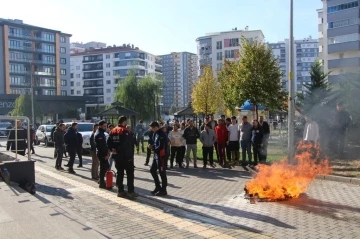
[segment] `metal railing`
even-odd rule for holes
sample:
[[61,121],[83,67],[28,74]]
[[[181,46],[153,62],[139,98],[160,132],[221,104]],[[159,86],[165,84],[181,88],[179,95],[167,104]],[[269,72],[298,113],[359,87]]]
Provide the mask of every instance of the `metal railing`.
[[[31,156],[30,149],[31,149],[30,145],[31,141],[30,128],[30,121],[28,117],[24,116],[13,116],[15,117],[9,116],[0,116],[0,120],[5,120],[14,121],[14,128],[8,130],[15,130],[15,139],[6,139],[9,141],[15,141],[15,160],[18,161],[18,141],[25,140],[23,139],[18,139],[18,134],[17,136],[18,129],[17,124],[17,120],[26,120],[27,124],[27,144],[28,158],[29,162],[31,160]],[[25,151],[27,150],[25,149],[24,149]],[[23,128],[22,130],[24,130]]]

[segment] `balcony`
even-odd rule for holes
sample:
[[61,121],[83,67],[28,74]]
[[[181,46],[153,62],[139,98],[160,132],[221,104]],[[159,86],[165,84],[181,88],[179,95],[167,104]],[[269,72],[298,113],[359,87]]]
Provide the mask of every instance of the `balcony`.
[[86,71],[90,71],[103,70],[103,66],[102,64],[100,65],[90,65],[90,67],[86,67],[85,69],[85,67],[81,70]]
[[32,40],[48,42],[55,42],[55,39],[50,39],[42,37],[36,36],[34,36],[22,34],[9,33],[9,37],[25,39]]
[[39,71],[35,71],[34,74],[34,75],[43,76],[51,76],[55,77],[56,75],[56,73],[48,72]]
[[98,79],[103,78],[103,74],[92,74],[90,75],[85,75],[84,74],[83,79]]
[[82,62],[84,63],[95,62],[103,61],[103,56],[101,55],[97,55],[95,56],[86,56],[84,57]]
[[19,74],[24,75],[31,74],[31,71],[20,70],[16,70],[10,69],[10,74]]
[[84,90],[84,94],[82,95],[90,96],[94,96],[103,95],[103,90],[101,89],[95,89],[97,90],[93,89],[95,90]]
[[16,87],[25,87],[29,88],[31,87],[31,83],[29,82],[10,82],[10,85]]
[[162,70],[160,69],[155,69],[155,72],[160,73],[162,73]]
[[101,87],[103,86],[103,83],[95,83],[93,84],[84,84],[83,87],[84,88]]
[[34,50],[35,52],[46,53],[55,54],[55,50],[47,49],[39,48],[35,48]]
[[53,84],[49,83],[35,83],[34,87],[41,87],[41,88],[45,87],[52,88],[56,88],[56,84],[54,82]]
[[22,46],[9,45],[9,49],[14,49],[18,50],[27,51],[33,52],[34,50],[32,47]]

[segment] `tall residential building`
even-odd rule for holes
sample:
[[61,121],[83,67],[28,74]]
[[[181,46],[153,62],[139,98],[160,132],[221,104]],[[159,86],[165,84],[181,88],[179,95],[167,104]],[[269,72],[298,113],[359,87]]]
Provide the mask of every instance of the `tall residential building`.
[[191,96],[192,88],[194,83],[197,79],[197,69],[198,71],[197,62],[197,58],[196,54],[191,53],[187,52],[173,52],[166,55],[160,55],[161,60],[163,77],[164,84],[163,93],[163,111],[168,112],[172,106],[177,107],[186,107],[191,100]]
[[63,33],[59,31],[26,24],[21,20],[0,19],[0,94],[24,94],[30,92],[31,82],[34,82],[34,95],[67,95],[70,91],[70,83],[68,82],[70,78],[70,34]]
[[[295,64],[293,76],[295,81],[296,91],[301,92],[305,90],[304,84],[310,82],[310,73],[311,65],[315,62],[318,57],[318,39],[312,39],[311,36],[302,40],[294,40],[294,54]],[[284,89],[288,91],[288,82],[290,70],[289,68],[290,60],[290,43],[289,39],[284,39],[286,40],[276,43],[270,43],[269,45],[272,49],[274,56],[278,58],[280,69],[283,75],[281,82]]]
[[341,73],[358,72],[360,69],[360,39],[359,35],[360,31],[359,12],[359,4],[358,0],[322,0],[323,4],[323,9],[318,9],[319,39],[319,50],[320,58],[323,60],[324,72],[331,72],[328,78],[330,83],[338,82],[341,78]]
[[215,75],[217,71],[222,69],[223,61],[224,59],[231,60],[235,60],[239,58],[239,45],[241,42],[241,38],[244,37],[250,41],[254,41],[254,40],[262,42],[264,41],[264,36],[261,30],[248,30],[248,26],[243,30],[237,30],[237,27],[231,31],[220,32],[216,33],[209,33],[202,37],[196,39],[197,44],[198,66],[199,64],[198,75],[202,75],[202,70],[204,66],[209,65],[211,66]]
[[161,74],[161,67],[159,59],[154,55],[141,50],[137,47],[126,45],[119,46],[96,49],[90,48],[83,52],[71,54],[71,95],[78,96],[91,96],[96,97],[96,104],[87,105],[88,107],[110,105],[114,100],[114,93],[118,85],[118,81],[125,78],[130,69],[134,69],[139,78],[143,77],[149,74],[156,73]]

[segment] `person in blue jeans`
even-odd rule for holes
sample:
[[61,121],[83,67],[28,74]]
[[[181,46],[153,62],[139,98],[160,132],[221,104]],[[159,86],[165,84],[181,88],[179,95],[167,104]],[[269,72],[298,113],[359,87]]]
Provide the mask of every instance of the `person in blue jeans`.
[[253,163],[252,162],[252,154],[251,150],[252,142],[251,143],[252,135],[252,131],[253,125],[248,122],[247,117],[248,116],[243,116],[242,118],[242,122],[239,126],[240,136],[240,144],[242,152],[242,166],[246,166],[247,165],[246,160],[246,155],[248,156],[249,164]]

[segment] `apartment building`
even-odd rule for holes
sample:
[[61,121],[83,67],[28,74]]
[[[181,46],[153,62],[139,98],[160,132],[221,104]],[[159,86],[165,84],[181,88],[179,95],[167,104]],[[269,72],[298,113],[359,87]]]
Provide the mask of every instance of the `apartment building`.
[[[293,74],[295,82],[296,91],[301,92],[305,90],[304,84],[311,82],[310,76],[310,72],[312,64],[318,59],[318,40],[314,39],[310,36],[301,40],[295,40],[294,43],[294,69],[295,69]],[[280,69],[283,75],[281,82],[283,89],[288,90],[288,82],[290,70],[290,39],[284,39],[286,40],[276,43],[271,43],[267,45],[272,48],[273,53],[276,58],[278,58]]]
[[323,60],[324,72],[330,72],[328,79],[331,84],[342,80],[344,73],[359,72],[360,68],[360,39],[359,35],[360,31],[359,12],[359,0],[322,0],[323,4],[323,8],[318,10],[319,50],[319,57]]
[[35,95],[60,95],[65,96],[70,93],[70,39],[71,35],[59,31],[26,24],[22,20],[0,19],[0,94],[14,94],[16,95],[29,93],[31,88],[32,81]]
[[96,98],[95,104],[86,105],[89,107],[109,105],[114,102],[114,94],[118,85],[118,81],[125,79],[130,69],[134,69],[139,79],[149,74],[161,74],[161,69],[160,60],[154,55],[141,50],[133,45],[127,44],[120,46],[110,46],[98,49],[90,48],[84,51],[71,54],[71,95],[76,96],[92,96]]
[[244,37],[250,41],[257,41],[264,42],[264,36],[261,30],[249,30],[247,26],[244,30],[237,30],[237,27],[231,31],[220,32],[214,33],[209,33],[202,37],[196,38],[197,45],[198,67],[198,75],[202,75],[202,70],[204,66],[209,65],[211,66],[216,76],[216,72],[222,69],[224,59],[231,60],[237,60],[239,57],[239,45],[241,42],[241,38]]
[[163,93],[163,112],[169,112],[170,108],[173,106],[177,108],[187,106],[191,99],[192,88],[197,79],[198,72],[197,61],[197,55],[193,53],[185,52],[173,52],[166,55],[159,56],[161,61],[163,77],[164,84]]

